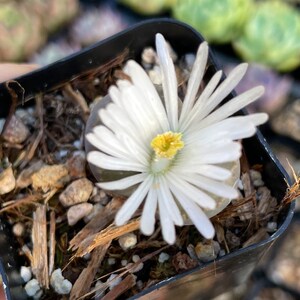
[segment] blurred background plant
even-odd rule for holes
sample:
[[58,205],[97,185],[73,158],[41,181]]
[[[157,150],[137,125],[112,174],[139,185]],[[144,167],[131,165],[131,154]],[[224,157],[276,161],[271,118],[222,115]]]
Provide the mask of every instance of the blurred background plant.
[[0,4],[0,61],[20,61],[25,59],[33,53],[43,45],[49,35],[58,29],[63,25],[68,22],[78,13],[79,9],[78,0],[21,0],[17,1],[11,0],[3,0]]

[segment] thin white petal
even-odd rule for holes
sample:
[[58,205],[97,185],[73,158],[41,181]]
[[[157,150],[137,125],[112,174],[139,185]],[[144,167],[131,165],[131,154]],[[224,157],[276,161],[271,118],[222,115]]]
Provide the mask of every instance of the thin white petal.
[[110,156],[98,151],[90,151],[87,156],[87,160],[94,165],[101,168],[110,170],[127,171],[145,172],[146,171],[146,167],[140,163],[138,162],[133,162],[126,160]]
[[226,180],[231,176],[231,172],[228,170],[224,168],[218,166],[206,164],[191,164],[187,166],[184,164],[180,164],[172,167],[172,170],[174,173],[179,172],[183,173],[188,172],[199,174],[206,176],[206,177],[222,181]]
[[126,64],[124,70],[130,77],[135,86],[139,89],[140,93],[143,93],[145,98],[147,99],[147,104],[150,105],[153,112],[156,118],[160,125],[163,132],[169,131],[169,126],[167,117],[165,109],[159,96],[156,89],[145,71],[138,63],[130,59]]
[[160,126],[151,114],[151,111],[147,107],[147,99],[140,93],[138,89],[132,85],[125,89],[122,93],[122,100],[124,104],[124,108],[130,116],[132,121],[136,127],[141,133],[143,138],[142,139],[145,143],[149,143],[149,138],[153,138],[153,134],[154,136],[160,130]]
[[116,226],[120,226],[124,224],[131,218],[135,211],[136,211],[143,201],[149,190],[151,185],[152,185],[153,179],[151,176],[148,176],[138,187],[133,193],[125,202],[116,215],[115,220]]
[[162,72],[162,81],[164,97],[168,119],[169,119],[170,127],[172,131],[176,131],[178,128],[178,102],[177,85],[177,81],[174,64],[170,56],[168,47],[164,38],[159,32],[156,36],[156,48],[158,57]]
[[246,72],[248,65],[247,63],[242,63],[234,68],[227,77],[218,87],[214,93],[211,96],[207,102],[205,106],[206,114],[210,113],[222,100],[226,98],[229,94],[236,86],[241,80],[244,76]]
[[143,143],[143,136],[136,126],[132,123],[130,119],[127,117],[126,112],[122,111],[118,106],[114,105],[108,105],[105,110],[100,110],[99,114],[100,118],[105,125],[112,131],[113,131],[116,137],[125,148],[134,155],[136,155],[139,157],[143,157],[148,161],[150,151],[150,147],[147,144]]
[[97,183],[98,186],[103,189],[108,190],[123,190],[133,186],[141,182],[146,179],[147,175],[148,174],[143,173],[139,173],[141,174],[138,174],[126,177],[119,180],[117,180],[109,182],[101,182]]
[[103,126],[97,126],[93,128],[94,133],[89,133],[86,135],[86,139],[95,147],[100,150],[112,156],[125,159],[131,160],[129,157],[131,156],[130,153],[126,153],[123,149],[122,145],[120,143],[115,137],[113,133],[110,130]]
[[262,86],[258,86],[256,87],[251,89],[247,91],[232,99],[213,112],[204,119],[201,122],[202,126],[204,127],[224,119],[230,116],[235,113],[249,104],[253,102],[263,95],[264,91],[264,87]]
[[212,146],[210,151],[206,151],[208,150],[203,148],[198,150],[194,148],[194,154],[193,156],[187,151],[177,159],[176,163],[179,165],[183,165],[190,166],[198,164],[216,164],[234,161],[240,158],[241,154],[241,145],[237,142],[230,142],[232,143],[226,144],[222,147],[221,143],[216,147],[217,144],[211,144]]
[[[171,172],[169,172],[166,176],[169,186],[174,185],[176,185],[179,191],[180,190],[185,196],[185,197],[193,201],[199,205],[204,208],[210,209],[214,209],[216,206],[216,201],[206,193],[197,188],[186,181],[180,178],[175,174]],[[174,195],[177,197],[176,193]]]
[[199,232],[207,239],[211,239],[213,238],[215,234],[215,230],[210,220],[209,219],[197,204],[187,198],[185,194],[180,191],[175,185],[172,185],[171,188],[172,192],[176,195],[176,197],[184,210],[185,210],[190,219],[193,223]]
[[165,241],[169,244],[174,244],[176,240],[176,237],[175,226],[170,216],[166,206],[165,205],[164,201],[160,201],[160,198],[158,202],[159,209],[160,221],[162,229],[162,234]]
[[238,193],[236,189],[222,182],[216,181],[197,174],[181,174],[181,178],[194,185],[201,189],[203,189],[218,196],[223,197],[230,199],[234,199],[238,197]]
[[221,70],[217,72],[214,75],[205,87],[203,91],[192,109],[187,116],[187,117],[180,120],[180,131],[184,132],[193,122],[197,117],[198,120],[202,116],[202,112],[203,108],[211,95],[217,86],[222,76],[222,72]]
[[203,42],[198,49],[196,57],[190,76],[188,83],[187,90],[183,103],[183,104],[180,117],[180,121],[179,123],[186,117],[187,113],[189,113],[192,108],[193,105],[201,82],[203,78],[204,72],[206,68],[207,61],[208,55],[208,46],[207,42]]
[[158,199],[156,190],[154,188],[150,188],[144,206],[140,223],[140,228],[142,233],[146,235],[150,235],[154,232],[155,226],[155,215],[157,207]]
[[182,226],[184,224],[182,216],[179,209],[178,210],[177,204],[174,199],[173,196],[170,191],[166,181],[163,176],[162,176],[158,178],[158,182],[157,182],[159,186],[158,191],[158,198],[160,203],[160,201],[164,202],[164,205],[168,211],[175,225]]

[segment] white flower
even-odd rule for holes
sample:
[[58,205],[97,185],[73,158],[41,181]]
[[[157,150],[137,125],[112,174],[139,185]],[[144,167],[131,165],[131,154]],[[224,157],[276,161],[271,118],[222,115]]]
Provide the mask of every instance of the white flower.
[[197,96],[206,67],[209,47],[205,41],[200,45],[190,77],[185,97],[181,107],[178,98],[176,73],[165,40],[161,34],[156,34],[156,47],[162,73],[163,87],[163,101],[159,96],[154,86],[141,66],[132,60],[127,62],[124,71],[132,81],[121,80],[117,82],[117,86],[112,86],[109,91],[112,102],[104,109],[100,110],[99,115],[103,125],[97,126],[86,137],[99,151],[93,151],[88,154],[88,161],[98,167],[109,170],[132,171],[136,174],[115,181],[98,183],[100,187],[107,190],[122,190],[134,186],[138,186],[118,212],[114,221],[118,226],[126,223],[145,199],[141,218],[140,227],[143,234],[150,235],[154,232],[156,210],[158,209],[163,237],[170,245],[176,240],[175,225],[184,226],[183,211],[205,238],[211,239],[214,235],[214,227],[202,209],[215,209],[217,196],[232,199],[238,196],[236,189],[224,182],[231,176],[231,170],[223,164],[237,161],[241,155],[241,145],[237,140],[252,136],[256,130],[256,126],[266,122],[268,116],[263,113],[241,116],[228,117],[263,95],[264,87],[256,87],[245,92],[219,107],[220,103],[235,87],[246,72],[247,64],[238,65],[220,85],[222,71],[216,72],[199,96]]

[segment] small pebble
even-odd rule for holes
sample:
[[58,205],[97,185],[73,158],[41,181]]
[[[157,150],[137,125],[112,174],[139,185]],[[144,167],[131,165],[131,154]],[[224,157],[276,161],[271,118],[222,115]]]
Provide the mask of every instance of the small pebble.
[[6,128],[2,133],[2,137],[8,142],[14,144],[20,144],[24,142],[26,140],[30,133],[28,128],[27,127],[20,118],[14,115],[13,114]]
[[111,290],[116,286],[122,281],[122,279],[120,276],[119,278],[117,274],[111,274],[109,278],[107,279],[107,283],[109,287],[110,291]]
[[95,203],[97,204],[94,204],[92,209],[90,213],[84,217],[84,222],[87,223],[91,221],[101,210],[103,210],[104,207],[99,203]]
[[20,174],[18,176],[16,182],[16,187],[22,189],[27,187],[32,184],[32,175],[38,171],[44,166],[44,162],[41,160],[36,160],[38,161],[33,161],[29,166],[22,170]]
[[211,241],[207,243],[203,243],[199,242],[195,247],[195,251],[199,260],[203,262],[208,262],[213,260],[217,257],[220,250],[220,247],[218,242],[215,241]]
[[31,268],[25,266],[21,266],[20,270],[20,274],[22,278],[25,281],[23,282],[28,282],[31,278],[32,277]]
[[[135,273],[138,272],[143,269],[144,265],[142,262],[137,265],[137,266],[130,270],[131,273]],[[135,263],[139,261],[140,259],[141,258],[137,255],[133,255],[132,257],[132,261]]]
[[2,172],[0,168],[0,195],[2,195],[6,194],[10,192],[14,189],[16,185],[16,181],[14,176],[12,167],[10,166],[9,166],[4,170]]
[[153,64],[157,62],[157,56],[155,50],[151,47],[146,47],[143,51],[141,56],[142,60],[142,63],[149,64]]
[[136,245],[137,241],[137,236],[133,233],[129,233],[120,237],[118,241],[119,243],[119,244],[124,251],[126,251],[132,248]]
[[89,203],[81,203],[70,207],[67,212],[67,214],[68,224],[71,226],[75,225],[78,221],[87,216],[92,211],[93,207],[93,205]]
[[91,253],[86,253],[83,257],[83,259],[87,261],[91,259]]
[[34,118],[30,112],[26,109],[25,109],[20,108],[16,110],[15,115],[22,120],[22,122],[26,125],[34,125],[35,121],[36,123],[36,118]]
[[60,268],[59,268],[52,272],[50,280],[50,284],[57,294],[62,295],[64,295],[69,294],[72,288],[72,284],[69,280],[65,279],[62,275],[62,272]]
[[254,186],[255,187],[259,187],[264,186],[264,182],[263,182],[261,173],[255,170],[251,169],[250,171],[250,175],[252,182]]
[[29,297],[31,297],[35,295],[40,289],[40,287],[38,281],[36,279],[32,279],[26,283],[25,287],[24,287],[26,292]]
[[221,249],[219,253],[219,256],[222,257],[225,255],[226,255],[226,253],[225,249]]
[[162,252],[159,254],[159,258],[158,259],[159,263],[163,263],[169,260],[170,257],[169,254],[165,253],[166,252]]
[[107,263],[108,261],[108,265],[114,265],[116,263],[116,259],[114,258],[108,258]]
[[277,222],[268,222],[267,225],[267,232],[272,233],[276,231],[277,229]]
[[126,259],[122,259],[124,260],[121,260],[121,264],[123,267],[127,266],[128,262]]
[[159,66],[154,66],[153,69],[149,70],[148,74],[150,79],[151,79],[152,83],[156,85],[161,85],[162,83],[162,78],[161,71]]
[[23,236],[25,229],[25,227],[23,223],[19,222],[18,222],[14,224],[12,230],[14,235],[18,237],[19,237]]
[[59,199],[61,203],[64,207],[69,207],[80,203],[87,202],[93,190],[93,185],[91,181],[90,181],[86,178],[82,178],[74,181],[70,184],[67,187],[64,191],[60,194]]
[[73,142],[73,146],[78,149],[80,150],[82,148],[82,144],[80,140],[77,140]]
[[63,165],[46,165],[40,168],[37,172],[33,173],[31,177],[32,181],[32,186],[35,190],[39,190],[40,188],[43,192],[47,192],[50,189],[63,187],[65,183],[69,181],[68,171],[66,167]]
[[137,288],[141,291],[143,289],[144,285],[143,281],[142,280],[138,280],[136,283]]
[[243,190],[244,189],[243,184],[241,179],[238,179],[237,184],[239,190]]
[[74,179],[82,178],[86,177],[86,156],[84,151],[77,151],[73,152],[70,158],[69,157],[65,165],[68,170],[69,174],[73,180]]
[[189,53],[184,56],[184,61],[186,65],[187,69],[191,71],[194,64],[196,58],[195,54]]

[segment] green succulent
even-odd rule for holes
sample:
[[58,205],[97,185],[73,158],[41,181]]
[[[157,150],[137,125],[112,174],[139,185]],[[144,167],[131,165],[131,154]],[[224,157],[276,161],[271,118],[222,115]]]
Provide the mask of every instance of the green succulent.
[[136,0],[119,0],[120,3],[129,7],[136,12],[142,14],[147,15],[158,14],[163,12],[168,9],[172,6],[178,1],[176,0],[142,0],[144,1]]
[[189,24],[199,31],[209,42],[220,43],[225,43],[229,42],[238,36],[242,30],[245,23],[250,16],[253,8],[253,0],[186,0],[184,1],[177,1],[177,4],[173,8],[173,17]]
[[279,71],[285,72],[293,70],[300,65],[300,13],[284,2],[274,1],[258,2],[256,12],[244,28],[244,32],[233,44],[234,48],[245,61],[254,61],[268,66]]

